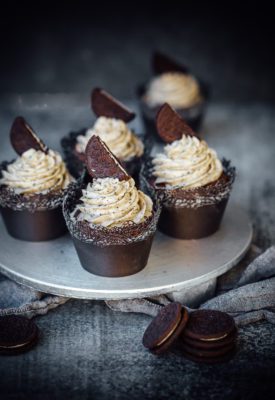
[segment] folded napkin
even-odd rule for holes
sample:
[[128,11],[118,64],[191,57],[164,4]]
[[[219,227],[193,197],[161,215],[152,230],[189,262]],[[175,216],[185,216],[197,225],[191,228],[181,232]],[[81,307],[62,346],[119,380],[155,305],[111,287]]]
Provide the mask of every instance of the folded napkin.
[[[191,310],[195,308],[222,310],[233,316],[238,326],[244,325],[265,319],[275,325],[275,245],[271,247],[261,254],[260,248],[252,246],[244,259],[236,266],[216,280],[209,281],[209,285],[201,285],[185,291],[170,293],[164,295],[142,299],[116,300],[106,301],[107,306],[115,311],[142,313],[155,316],[162,307],[172,301],[179,300]],[[31,318],[38,315],[44,315],[49,311],[67,302],[68,298],[45,294],[14,282],[0,275],[0,316],[11,314],[23,315]],[[207,292],[209,300],[200,302],[204,298]]]

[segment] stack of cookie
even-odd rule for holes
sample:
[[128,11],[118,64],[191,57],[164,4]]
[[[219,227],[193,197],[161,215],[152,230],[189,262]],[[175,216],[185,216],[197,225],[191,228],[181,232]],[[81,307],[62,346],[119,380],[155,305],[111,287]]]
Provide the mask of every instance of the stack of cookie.
[[234,319],[226,313],[214,310],[200,310],[189,313],[180,303],[171,303],[161,309],[157,316],[151,322],[144,333],[143,340],[143,345],[154,354],[158,355],[162,354],[170,348],[172,344],[177,342],[184,356],[190,360],[196,362],[211,364],[219,363],[229,361],[234,355],[236,351],[236,346],[237,330],[235,324]]
[[214,310],[198,310],[191,313],[187,324],[181,336],[181,343],[184,356],[189,359],[196,362],[213,363],[224,362],[232,358],[236,350],[236,344],[237,330],[235,324],[234,319],[226,313]]
[[14,315],[9,315],[0,317],[0,355],[15,355],[20,354],[29,350],[33,348],[37,344],[39,337],[39,332],[38,328],[34,322],[25,317]]

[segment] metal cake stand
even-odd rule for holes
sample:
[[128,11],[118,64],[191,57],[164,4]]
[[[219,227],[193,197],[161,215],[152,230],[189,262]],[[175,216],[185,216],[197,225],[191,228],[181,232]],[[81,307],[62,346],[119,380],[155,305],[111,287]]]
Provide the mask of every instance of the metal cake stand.
[[82,269],[69,234],[63,237],[52,241],[36,243],[17,240],[9,236],[0,217],[0,272],[18,282],[41,291],[68,297],[86,299],[120,299],[144,297],[187,289],[204,283],[225,273],[242,258],[248,249],[252,239],[252,227],[246,213],[237,206],[230,205],[227,210],[220,229],[217,233],[205,239],[185,241],[170,238],[158,232],[155,238],[147,266],[144,270],[132,276],[120,278],[106,278],[93,275]]

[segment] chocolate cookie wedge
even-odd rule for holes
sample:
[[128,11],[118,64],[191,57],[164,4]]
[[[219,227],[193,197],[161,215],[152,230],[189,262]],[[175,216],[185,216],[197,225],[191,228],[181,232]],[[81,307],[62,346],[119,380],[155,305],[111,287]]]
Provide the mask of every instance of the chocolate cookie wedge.
[[191,127],[187,124],[184,120],[169,104],[165,103],[159,110],[156,117],[156,125],[158,133],[162,140],[166,143],[171,143],[182,138],[183,135],[195,136],[195,134]]
[[111,177],[116,178],[120,180],[127,180],[131,178],[124,169],[117,158],[113,155],[104,142],[97,136],[92,136],[87,145],[85,155],[86,153],[86,163],[87,169],[89,173],[92,178],[106,178]]
[[168,72],[181,72],[185,74],[189,72],[189,68],[182,63],[179,63],[163,53],[158,51],[155,51],[152,56],[152,69],[156,75]]
[[14,149],[18,155],[22,155],[26,151],[30,149],[40,150],[46,153],[48,150],[47,146],[43,142],[37,135],[31,127],[26,121],[23,117],[19,116],[15,118],[10,131],[10,137],[11,143]]
[[92,90],[91,99],[91,105],[94,112],[97,116],[104,116],[109,118],[113,118],[120,119],[126,122],[128,122],[135,118],[135,113],[130,110],[108,93],[104,90],[100,88],[96,88]]

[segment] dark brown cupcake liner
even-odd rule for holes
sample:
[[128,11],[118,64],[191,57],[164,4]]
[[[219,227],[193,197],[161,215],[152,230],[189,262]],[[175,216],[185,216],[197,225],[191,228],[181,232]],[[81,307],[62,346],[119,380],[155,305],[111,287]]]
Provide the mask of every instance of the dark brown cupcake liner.
[[165,234],[172,237],[180,239],[198,239],[209,236],[214,233],[219,229],[221,222],[227,203],[228,199],[224,199],[213,205],[206,205],[198,208],[178,207],[170,207],[164,206],[159,220],[158,229]]
[[[190,107],[186,108],[177,108],[176,111],[187,123],[197,134],[201,127],[204,117],[209,96],[209,89],[207,85],[203,82],[199,80],[200,87],[200,91],[202,95],[202,100],[196,104]],[[143,120],[146,134],[150,136],[153,136],[156,141],[161,142],[162,141],[156,129],[155,119],[158,111],[160,109],[161,105],[155,107],[151,107],[142,99],[146,91],[146,85],[144,84],[137,87],[137,96],[139,101],[139,105],[141,116]]]
[[223,165],[224,171],[222,175],[216,182],[197,188],[185,190],[180,188],[168,189],[162,186],[156,186],[154,183],[155,179],[152,174],[152,159],[148,159],[142,168],[140,176],[141,188],[158,197],[162,205],[162,211],[159,220],[158,229],[162,232],[172,237],[180,239],[197,239],[209,236],[214,233],[219,229],[230,194],[235,177],[235,168],[231,166],[229,160],[223,160]]
[[147,263],[160,212],[159,200],[155,199],[153,215],[140,224],[129,223],[120,227],[106,228],[98,225],[90,226],[88,222],[84,221],[76,221],[71,215],[77,204],[82,194],[82,190],[87,184],[80,178],[76,183],[72,184],[63,201],[63,212],[67,225],[69,231],[71,235],[82,266],[85,269],[94,274],[103,276],[116,277],[130,275],[139,271],[145,267]]
[[[32,241],[41,241],[54,239],[66,233],[66,226],[62,212],[62,203],[64,194],[66,190],[59,191],[54,193],[28,195],[16,194],[12,188],[4,185],[0,185],[0,206],[1,212],[6,228],[10,235],[21,240]],[[0,165],[0,177],[2,176],[2,172],[10,162],[5,162]]]
[[[85,168],[85,158],[84,154],[78,153],[75,148],[77,140],[77,136],[81,135],[85,135],[87,129],[83,129],[77,132],[70,132],[67,136],[63,137],[61,141],[61,145],[63,149],[64,157],[67,167],[72,176],[73,176],[77,179],[81,176]],[[136,182],[138,183],[139,174],[142,164],[144,157],[148,156],[152,148],[153,143],[151,139],[144,135],[137,135],[142,141],[144,145],[144,154],[140,157],[135,157],[127,161],[121,161],[122,166],[126,169],[129,175],[133,177]]]
[[60,206],[53,209],[30,212],[29,210],[23,210],[19,211],[6,207],[0,207],[2,216],[8,233],[13,237],[21,240],[30,241],[45,241],[54,239],[64,235],[67,231],[66,225],[62,213],[62,207]]
[[141,241],[120,245],[114,245],[102,247],[95,245],[96,244],[82,242],[75,238],[73,240],[79,259],[83,268],[92,274],[108,277],[119,277],[128,276],[136,273],[143,269],[147,264],[153,239],[153,235],[152,235]]

